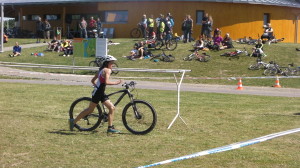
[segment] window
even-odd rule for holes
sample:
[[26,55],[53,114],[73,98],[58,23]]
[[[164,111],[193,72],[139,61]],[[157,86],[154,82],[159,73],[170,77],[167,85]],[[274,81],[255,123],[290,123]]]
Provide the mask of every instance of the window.
[[263,20],[264,23],[262,24],[267,25],[269,22],[270,24],[270,14],[268,13],[264,13]]
[[51,20],[60,20],[60,15],[59,14],[55,15],[56,14],[50,15],[46,14],[48,15],[44,15],[44,18],[50,21]]
[[71,15],[72,20],[80,20],[81,18],[81,16],[79,15]]
[[202,10],[197,10],[196,13],[196,24],[201,25],[202,25],[202,19],[204,16],[204,11]]
[[38,15],[28,15],[27,20],[36,21],[37,21],[40,16]]
[[104,11],[104,13],[100,14],[100,19],[102,15],[103,17],[104,15],[104,19],[103,19],[105,23],[127,23],[128,21],[128,11]]

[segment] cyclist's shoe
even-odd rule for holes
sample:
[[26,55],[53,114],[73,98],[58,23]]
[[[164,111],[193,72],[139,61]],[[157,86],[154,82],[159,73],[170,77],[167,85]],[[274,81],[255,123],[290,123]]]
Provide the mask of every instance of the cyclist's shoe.
[[74,119],[69,119],[69,125],[70,131],[73,131],[74,129]]
[[109,126],[107,130],[107,134],[117,134],[122,133],[120,131],[114,128],[114,126]]

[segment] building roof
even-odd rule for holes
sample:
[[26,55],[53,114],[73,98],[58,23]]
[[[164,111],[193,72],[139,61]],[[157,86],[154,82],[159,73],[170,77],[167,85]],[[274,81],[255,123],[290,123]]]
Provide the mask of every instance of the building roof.
[[[300,8],[300,0],[151,0],[154,1],[186,1],[213,2],[217,2],[236,3],[257,4],[265,5],[284,6],[291,7]],[[24,5],[43,4],[48,4],[67,3],[77,3],[96,2],[125,2],[144,1],[150,1],[148,0],[12,0],[0,0],[0,2],[9,5]]]

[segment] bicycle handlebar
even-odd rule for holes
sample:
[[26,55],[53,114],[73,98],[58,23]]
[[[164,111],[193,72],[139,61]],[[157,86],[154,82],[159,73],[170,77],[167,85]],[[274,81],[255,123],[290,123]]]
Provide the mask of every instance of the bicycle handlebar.
[[130,87],[134,88],[137,83],[133,81],[132,81],[128,83],[125,82],[125,83],[121,85],[127,89],[129,89],[129,87]]

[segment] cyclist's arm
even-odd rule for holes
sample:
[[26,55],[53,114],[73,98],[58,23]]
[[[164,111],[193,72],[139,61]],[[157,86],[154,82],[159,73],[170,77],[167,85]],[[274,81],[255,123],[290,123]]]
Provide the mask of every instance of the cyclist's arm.
[[104,71],[104,76],[106,85],[117,85],[121,83],[121,80],[114,82],[110,81],[110,75],[112,71],[111,69],[105,68]]
[[96,86],[96,81],[98,77],[98,73],[100,72],[97,72],[92,79],[91,82],[93,85],[94,86]]

